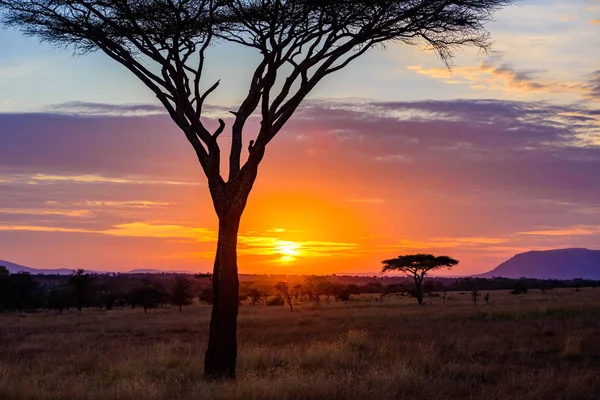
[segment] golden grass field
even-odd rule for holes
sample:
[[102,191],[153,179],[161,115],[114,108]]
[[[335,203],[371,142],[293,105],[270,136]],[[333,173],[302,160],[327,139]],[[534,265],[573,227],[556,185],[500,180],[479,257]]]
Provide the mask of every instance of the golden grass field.
[[176,307],[152,310],[145,316],[142,309],[105,311],[87,310],[56,315],[51,312],[0,315],[0,399],[129,399],[133,400],[174,399],[480,399],[600,399],[600,288],[564,289],[514,296],[502,291],[491,292],[489,305],[480,297],[477,307],[472,303],[470,293],[450,292],[445,304],[438,297],[426,298],[426,305],[418,307],[414,299],[387,297],[383,303],[372,301],[369,294],[349,303],[321,303],[320,308],[305,302],[292,314],[287,307],[245,306],[240,308],[238,378],[234,383],[206,383],[202,381],[203,359],[210,307],[202,305],[187,306],[180,315]]

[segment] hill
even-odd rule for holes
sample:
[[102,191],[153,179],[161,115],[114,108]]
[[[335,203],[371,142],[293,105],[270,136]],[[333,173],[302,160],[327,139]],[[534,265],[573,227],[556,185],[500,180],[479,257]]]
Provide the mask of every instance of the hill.
[[569,249],[562,249],[543,251],[532,251],[519,254],[504,262],[490,272],[478,276],[485,278],[493,277],[520,278],[522,277],[540,279],[575,279],[579,278],[600,280],[600,250],[592,250],[581,248],[573,248]]
[[70,275],[74,271],[70,269],[37,269],[24,266],[6,261],[0,260],[0,266],[6,266],[8,270],[11,274],[16,273],[23,272],[27,272],[31,274],[40,274],[51,275],[55,274],[62,275]]

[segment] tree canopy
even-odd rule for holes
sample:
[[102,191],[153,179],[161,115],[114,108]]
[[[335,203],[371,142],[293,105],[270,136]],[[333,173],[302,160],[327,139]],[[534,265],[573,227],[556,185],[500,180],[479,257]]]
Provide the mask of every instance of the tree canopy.
[[423,304],[423,292],[422,285],[424,278],[430,271],[445,268],[451,268],[460,262],[447,256],[435,256],[431,254],[415,254],[411,255],[398,256],[397,258],[382,261],[384,265],[382,273],[393,271],[397,271],[402,272],[413,279],[415,283],[415,290],[414,294],[419,304]]
[[69,46],[81,53],[100,50],[129,69],[153,91],[192,144],[214,189],[218,190],[224,182],[220,175],[220,151],[216,140],[226,126],[222,120],[217,131],[209,131],[201,118],[206,99],[218,87],[219,82],[202,83],[207,48],[220,41],[232,42],[258,50],[262,57],[252,77],[247,96],[236,111],[232,131],[233,140],[229,165],[229,180],[241,174],[242,131],[250,115],[258,110],[262,118],[262,124],[249,156],[249,164],[258,164],[263,157],[265,147],[282,128],[305,97],[324,77],[341,69],[373,47],[391,41],[422,45],[434,49],[444,62],[449,62],[456,47],[467,45],[487,49],[490,43],[484,24],[501,7],[512,0],[0,0],[4,24],[15,27],[25,34],[59,46]]
[[411,275],[424,275],[430,271],[442,268],[451,268],[459,263],[458,261],[448,256],[435,256],[431,254],[416,254],[410,255],[399,256],[393,259],[383,261],[384,266],[381,272],[399,271]]

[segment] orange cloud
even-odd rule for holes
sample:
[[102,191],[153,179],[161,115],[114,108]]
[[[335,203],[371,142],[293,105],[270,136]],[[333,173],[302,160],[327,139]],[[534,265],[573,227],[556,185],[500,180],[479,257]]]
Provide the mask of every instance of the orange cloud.
[[34,209],[4,209],[0,208],[0,214],[26,215],[52,215],[72,217],[87,217],[91,216],[91,212],[88,210],[56,210]]
[[471,237],[441,237],[439,238],[433,238],[429,240],[406,240],[400,241],[400,248],[415,249],[451,248],[460,247],[507,243],[508,240],[504,238]]
[[517,234],[519,235],[549,236],[579,236],[594,235],[600,233],[600,227],[596,226],[589,226],[584,225],[580,226],[575,226],[566,228],[554,229],[545,229],[533,231],[521,232]]
[[0,231],[18,231],[41,232],[51,232],[74,233],[92,233],[91,231],[83,230],[84,229],[67,228],[44,226],[19,225],[18,225],[0,225]]
[[588,21],[593,24],[600,25],[600,19],[594,19],[592,20]]
[[193,239],[196,241],[209,242],[216,241],[217,236],[215,231],[203,228],[190,227],[170,224],[154,224],[142,222],[135,222],[133,223],[121,224],[117,225],[112,229],[96,232],[102,234],[127,237],[142,237],[165,238],[182,238]]
[[99,175],[58,175],[36,174],[28,178],[30,179],[28,183],[47,182],[63,182],[86,183],[108,183],[131,184],[153,184],[176,185],[202,185],[198,182],[184,182],[174,181],[156,180],[139,177],[110,177]]
[[450,70],[446,68],[426,68],[420,65],[408,66],[407,68],[420,74],[428,76],[432,78],[441,80],[448,84],[466,84],[471,88],[477,90],[483,89],[497,91],[503,91],[517,94],[540,93],[579,92],[585,92],[583,85],[579,83],[568,83],[555,81],[546,79],[542,80],[536,78],[535,73],[530,71],[519,71],[506,65],[496,66],[482,60],[479,66],[475,66],[457,67]]

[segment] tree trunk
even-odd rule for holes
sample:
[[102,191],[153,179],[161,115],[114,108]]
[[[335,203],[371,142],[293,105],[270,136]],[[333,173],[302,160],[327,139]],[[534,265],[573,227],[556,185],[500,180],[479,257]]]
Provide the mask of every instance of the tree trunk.
[[415,292],[417,300],[419,305],[421,305],[423,304],[422,285],[422,281],[418,279],[415,279]]
[[213,284],[214,300],[211,318],[209,338],[205,359],[204,378],[210,380],[235,379],[235,370],[237,355],[237,319],[239,304],[239,286],[237,260],[237,238],[241,214],[233,216],[220,217],[218,241],[213,276]]

